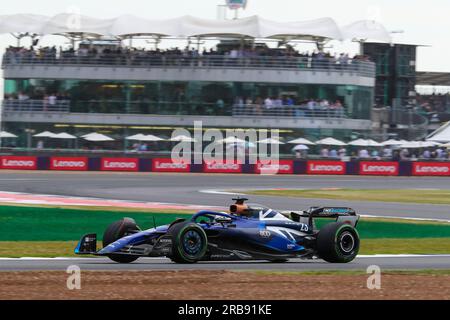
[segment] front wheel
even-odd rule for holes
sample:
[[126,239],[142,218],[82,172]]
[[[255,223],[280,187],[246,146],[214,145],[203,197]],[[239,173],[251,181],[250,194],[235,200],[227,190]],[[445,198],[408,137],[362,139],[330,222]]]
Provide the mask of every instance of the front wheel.
[[[125,218],[115,222],[109,225],[105,231],[103,237],[103,248],[114,242],[125,236],[134,232],[139,231],[139,228],[134,220],[130,218]],[[112,260],[119,263],[130,263],[139,258],[131,255],[111,254],[108,257]]]
[[359,235],[355,228],[348,224],[335,222],[325,225],[319,232],[317,239],[317,248],[319,257],[328,262],[333,263],[347,263],[355,259],[359,251],[360,243]]
[[206,253],[207,249],[207,237],[205,231],[201,227],[194,223],[190,222],[176,224],[169,228],[168,232],[172,237],[172,255],[170,256],[171,260],[177,263],[194,263],[202,259]]

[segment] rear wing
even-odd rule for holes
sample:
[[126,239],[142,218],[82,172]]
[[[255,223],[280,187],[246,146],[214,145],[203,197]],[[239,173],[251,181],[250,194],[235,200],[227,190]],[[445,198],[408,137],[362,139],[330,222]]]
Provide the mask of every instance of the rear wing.
[[313,207],[306,211],[296,212],[291,212],[291,216],[294,221],[298,221],[302,218],[306,220],[308,218],[308,225],[313,226],[313,218],[335,218],[337,222],[341,222],[349,224],[356,228],[359,218],[354,209],[346,207]]

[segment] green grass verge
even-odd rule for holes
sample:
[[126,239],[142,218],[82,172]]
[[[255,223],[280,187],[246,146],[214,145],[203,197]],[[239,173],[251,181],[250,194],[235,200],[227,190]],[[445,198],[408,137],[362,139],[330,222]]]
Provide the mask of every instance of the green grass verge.
[[[141,228],[149,228],[153,226],[153,217],[155,218],[157,225],[169,224],[178,217],[190,217],[184,212],[175,213],[118,211],[94,210],[58,208],[24,207],[17,206],[0,206],[0,241],[76,241],[84,234],[91,232],[97,233],[100,240],[104,231],[109,224],[126,216],[134,218]],[[393,221],[362,218],[359,223],[357,228],[362,239],[395,238],[450,238],[450,223],[423,223],[404,221]],[[331,220],[321,219],[320,224]]]
[[[372,255],[373,254],[450,254],[450,239],[431,238],[429,239],[363,239],[361,242],[360,254]],[[0,257],[75,257],[74,251],[77,241],[0,241]]]
[[328,189],[282,190],[255,190],[245,191],[246,194],[290,197],[309,198],[330,199],[343,200],[370,201],[416,203],[429,204],[439,204],[450,205],[450,190],[420,190],[408,189],[404,190],[394,189],[337,189],[332,188]]
[[186,216],[186,212],[173,213],[155,212],[134,212],[129,210],[121,211],[110,211],[103,208],[91,209],[84,209],[51,208],[39,207],[17,206],[0,206],[0,241],[72,241],[77,240],[84,234],[92,232],[97,233],[100,239],[104,231],[109,224],[126,216],[134,218],[139,225],[144,228],[149,228],[153,226],[153,216],[158,225],[168,224],[175,220],[176,218]]

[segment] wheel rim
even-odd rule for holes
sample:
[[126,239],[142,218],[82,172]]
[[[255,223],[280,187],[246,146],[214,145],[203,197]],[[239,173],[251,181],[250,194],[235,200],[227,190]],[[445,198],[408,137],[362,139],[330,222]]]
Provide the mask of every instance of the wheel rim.
[[195,256],[201,252],[203,245],[203,240],[201,236],[197,231],[193,230],[188,230],[183,236],[182,246],[185,253],[189,255],[190,256]]
[[341,234],[339,241],[339,247],[341,251],[345,254],[351,254],[355,247],[355,242],[356,244],[355,238],[351,232],[346,231]]

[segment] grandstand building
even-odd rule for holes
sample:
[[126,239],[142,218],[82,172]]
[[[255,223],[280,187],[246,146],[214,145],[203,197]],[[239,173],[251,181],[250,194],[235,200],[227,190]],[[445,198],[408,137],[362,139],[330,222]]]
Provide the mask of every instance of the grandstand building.
[[[90,20],[89,27],[93,30],[64,30],[63,18],[57,17],[43,19],[40,33],[63,34],[72,39],[80,36],[85,40],[77,42],[70,48],[32,48],[12,47],[5,52],[2,63],[5,94],[2,111],[3,129],[19,135],[18,145],[26,145],[27,133],[49,130],[54,132],[63,131],[79,136],[92,131],[106,131],[112,136],[119,138],[139,132],[165,134],[178,127],[191,128],[195,120],[202,120],[204,128],[279,128],[282,134],[315,138],[332,136],[343,139],[350,137],[352,133],[368,133],[372,129],[371,110],[373,105],[376,74],[375,64],[364,57],[327,56],[320,50],[327,40],[342,38],[343,31],[327,18],[296,25],[278,23],[275,29],[272,23],[257,17],[222,22],[186,17],[177,22],[177,31],[163,30],[151,30],[152,23],[134,25],[135,30],[105,31],[105,24],[99,20],[98,27]],[[126,37],[145,33],[164,42],[164,36],[182,36],[187,40],[213,40],[218,43],[211,49],[194,48],[138,50],[123,44]],[[285,39],[308,40],[317,44],[318,50],[313,54],[303,54],[295,50]],[[270,47],[266,41],[279,41],[279,45]]]

